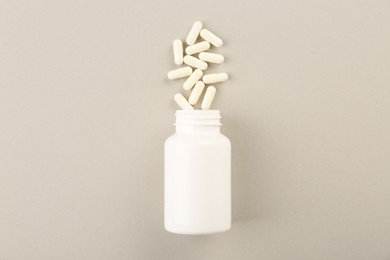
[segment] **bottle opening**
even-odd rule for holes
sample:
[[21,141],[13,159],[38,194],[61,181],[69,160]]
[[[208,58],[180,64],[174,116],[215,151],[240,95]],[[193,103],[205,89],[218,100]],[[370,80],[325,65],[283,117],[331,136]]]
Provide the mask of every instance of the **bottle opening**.
[[220,118],[221,118],[219,110],[177,110],[175,114],[176,118],[176,123],[173,125],[187,125],[208,126],[218,126],[222,125],[220,122]]

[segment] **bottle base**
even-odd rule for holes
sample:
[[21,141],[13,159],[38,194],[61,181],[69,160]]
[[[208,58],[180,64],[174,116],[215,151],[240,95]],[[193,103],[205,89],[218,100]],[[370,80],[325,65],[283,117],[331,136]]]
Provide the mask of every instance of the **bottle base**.
[[183,230],[173,229],[166,227],[165,228],[168,232],[181,235],[209,235],[221,233],[228,231],[231,229],[231,226],[228,227],[224,229],[212,230]]

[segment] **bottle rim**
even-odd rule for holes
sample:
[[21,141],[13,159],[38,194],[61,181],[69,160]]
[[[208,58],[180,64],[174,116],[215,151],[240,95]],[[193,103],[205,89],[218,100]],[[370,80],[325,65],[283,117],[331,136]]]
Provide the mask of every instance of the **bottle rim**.
[[173,125],[188,125],[209,126],[218,126],[222,125],[220,122],[221,117],[220,115],[220,111],[218,110],[176,110],[175,117],[176,115],[176,123]]

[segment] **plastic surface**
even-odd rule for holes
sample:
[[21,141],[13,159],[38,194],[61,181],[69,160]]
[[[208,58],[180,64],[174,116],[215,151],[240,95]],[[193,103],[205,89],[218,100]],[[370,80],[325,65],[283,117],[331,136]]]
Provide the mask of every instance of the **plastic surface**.
[[173,233],[195,235],[216,233],[229,230],[231,226],[231,145],[229,139],[220,133],[219,110],[195,110],[191,111],[177,110],[176,115],[176,133],[168,138],[165,143],[165,159],[164,220],[166,230]]

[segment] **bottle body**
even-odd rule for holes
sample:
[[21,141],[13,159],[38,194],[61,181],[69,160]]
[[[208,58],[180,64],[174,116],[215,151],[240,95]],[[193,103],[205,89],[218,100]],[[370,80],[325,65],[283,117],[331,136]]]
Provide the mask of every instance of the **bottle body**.
[[[170,232],[182,234],[210,234],[229,230],[231,226],[231,145],[229,140],[219,132],[219,121],[214,118],[220,115],[218,110],[196,111],[177,111],[176,133],[168,138],[165,143],[164,154],[165,171],[164,182],[164,216],[165,228]],[[181,120],[177,117],[186,118]]]

